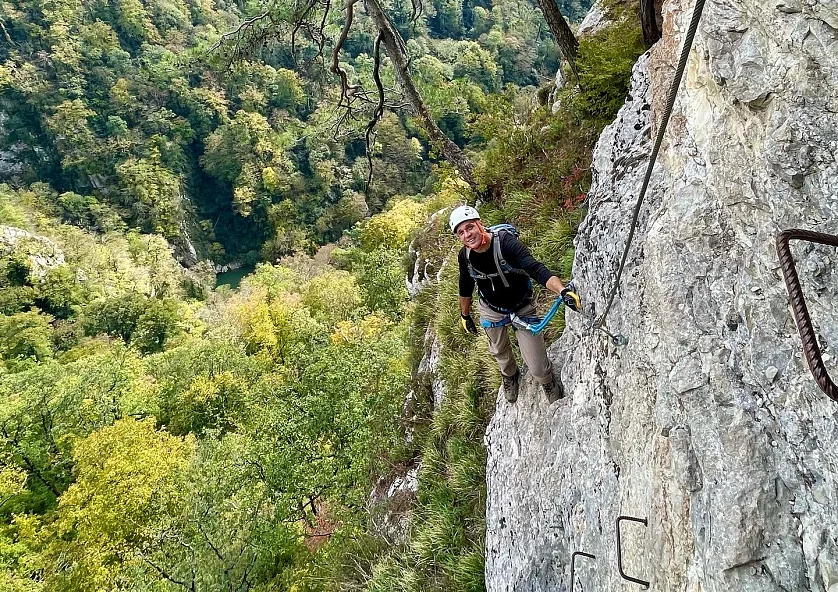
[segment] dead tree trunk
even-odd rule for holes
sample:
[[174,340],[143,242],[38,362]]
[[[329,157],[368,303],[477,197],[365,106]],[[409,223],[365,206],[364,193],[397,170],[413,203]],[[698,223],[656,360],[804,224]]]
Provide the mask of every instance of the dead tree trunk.
[[657,25],[655,0],[640,0],[640,18],[644,42],[647,48],[650,47],[662,37]]
[[557,44],[564,58],[568,63],[578,83],[578,74],[575,63],[578,47],[578,42],[573,33],[568,23],[559,10],[556,0],[538,0],[538,4]]
[[393,66],[397,78],[404,91],[406,99],[434,146],[441,154],[460,174],[470,186],[476,187],[473,175],[474,165],[458,146],[438,127],[417,89],[408,68],[408,58],[404,42],[377,0],[364,0],[366,11],[380,32],[383,44]]

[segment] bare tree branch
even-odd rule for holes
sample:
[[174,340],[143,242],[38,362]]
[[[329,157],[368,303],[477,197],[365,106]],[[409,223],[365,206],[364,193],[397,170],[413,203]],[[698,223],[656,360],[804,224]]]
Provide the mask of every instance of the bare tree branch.
[[346,0],[346,15],[343,28],[340,36],[333,50],[331,71],[340,77],[341,87],[341,96],[338,103],[338,107],[346,106],[347,108],[351,107],[350,94],[354,94],[354,92],[358,87],[349,85],[346,71],[341,68],[339,61],[340,53],[347,38],[352,25],[354,14],[354,6],[358,0]]
[[169,574],[161,567],[152,562],[150,559],[143,555],[141,555],[141,559],[147,564],[151,567],[162,577],[166,580],[172,583],[183,587],[187,589],[194,589],[194,580],[192,583],[192,587],[187,583],[182,581],[175,578]]
[[[340,56],[353,26],[355,5],[361,0],[345,0],[346,12],[341,32],[332,50],[330,70],[340,80],[340,95],[334,110],[334,120],[330,127],[335,141],[340,137],[344,126],[351,127],[366,116],[365,140],[370,171],[367,180],[367,190],[371,182],[372,166],[370,149],[373,144],[375,124],[381,119],[385,108],[396,109],[408,108],[418,119],[438,153],[450,163],[470,185],[475,186],[473,175],[474,165],[458,146],[439,128],[419,93],[409,71],[410,61],[405,42],[380,4],[378,0],[364,0],[366,12],[378,30],[374,51],[374,72],[375,92],[368,91],[360,82],[351,82],[347,71],[341,66]],[[325,63],[324,51],[328,38],[324,32],[333,0],[301,0],[301,7],[290,23],[292,52],[295,62],[299,33],[303,31],[318,49],[315,59]],[[216,51],[224,47],[230,57],[230,63],[258,45],[263,44],[279,25],[269,10],[241,23],[237,28],[223,35],[213,46],[211,51]],[[381,78],[381,49],[382,43],[391,62],[401,93],[384,87]],[[414,28],[423,11],[423,0],[411,0]],[[387,97],[395,94],[398,99],[388,101]],[[322,7],[322,16],[317,15]]]
[[309,1],[299,17],[294,18],[295,23],[291,35],[291,51],[292,59],[296,65],[297,63],[296,48],[296,36],[301,27],[307,22],[306,20],[309,14],[314,8],[318,0]]
[[219,50],[224,43],[231,39],[237,38],[242,32],[253,26],[257,23],[271,17],[267,10],[261,14],[245,20],[235,29],[222,34],[220,38],[209,48],[209,52],[214,52]]
[[398,81],[404,91],[405,99],[409,104],[433,144],[447,161],[457,170],[465,181],[472,187],[476,186],[473,174],[474,165],[458,146],[439,128],[418,91],[409,70],[409,60],[404,41],[377,0],[364,0],[367,13],[382,33],[382,41],[395,72]]
[[324,32],[326,23],[327,17],[331,8],[331,0],[325,0],[324,5],[324,12],[319,27],[319,31],[320,35],[318,45],[318,52],[315,57],[315,59],[320,58],[322,63],[324,60],[324,46],[326,37]]
[[275,35],[279,23],[274,19],[274,15],[268,10],[260,14],[245,20],[234,29],[225,33],[209,48],[208,53],[215,53],[226,57],[226,69],[229,70],[235,62],[242,60],[257,48],[264,46],[268,39]]
[[378,102],[375,107],[372,117],[367,126],[365,136],[366,152],[369,168],[365,191],[369,192],[369,187],[371,183],[373,170],[372,155],[372,147],[373,143],[371,140],[373,131],[377,123],[383,115],[384,109],[384,90],[380,75],[380,64],[381,62],[380,49],[383,33],[380,29],[374,43],[374,61],[373,76],[378,92]]

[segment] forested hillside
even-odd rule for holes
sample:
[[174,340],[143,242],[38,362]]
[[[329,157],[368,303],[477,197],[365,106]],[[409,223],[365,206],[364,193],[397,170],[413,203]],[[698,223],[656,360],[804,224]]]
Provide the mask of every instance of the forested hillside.
[[[0,589],[14,591],[483,590],[485,485],[483,431],[492,411],[498,377],[482,343],[457,332],[455,244],[445,225],[445,208],[481,197],[485,219],[518,223],[533,253],[566,277],[570,272],[572,238],[590,180],[588,169],[593,142],[624,99],[631,64],[643,48],[637,15],[618,3],[607,5],[612,24],[578,45],[578,82],[556,91],[552,85],[560,54],[539,7],[524,0],[386,4],[388,17],[404,41],[409,72],[434,124],[474,164],[473,178],[464,181],[412,108],[369,15],[359,5],[349,28],[344,9],[331,3],[258,5],[158,0],[68,1],[0,1],[0,416]],[[376,528],[373,488],[420,465],[407,530],[395,539]],[[418,369],[429,330],[440,340],[440,367],[449,396],[437,410]],[[238,290],[215,285],[214,263],[259,264]],[[416,268],[417,252],[425,262],[425,286],[410,300],[404,277]],[[577,0],[559,6],[571,21],[579,20],[588,6]]]
[[[367,191],[368,166],[363,131],[370,116],[363,110],[347,118],[336,106],[340,97],[338,78],[330,70],[330,49],[342,26],[343,12],[333,9],[324,25],[325,47],[291,26],[302,6],[279,4],[265,33],[271,42],[240,52],[232,39],[220,40],[221,34],[264,8],[254,4],[120,1],[111,3],[63,1],[57,2],[3,2],[0,17],[0,148],[4,160],[1,172],[17,183],[47,182],[55,192],[54,204],[64,221],[101,232],[126,228],[159,234],[172,241],[194,240],[201,256],[221,262],[244,257],[270,259],[332,240],[396,194],[413,194],[431,187],[427,183],[431,170],[426,137],[401,111],[388,112],[377,127],[372,147],[373,182]],[[486,108],[487,98],[507,85],[537,85],[556,71],[557,53],[539,11],[524,0],[508,0],[495,4],[441,2],[425,7],[423,18],[410,22],[410,5],[395,3],[392,19],[407,42],[416,83],[443,130],[461,147],[476,141],[468,123]],[[339,55],[352,83],[372,84],[374,29],[365,15],[359,13]],[[383,68],[384,85],[393,86],[391,70]]]

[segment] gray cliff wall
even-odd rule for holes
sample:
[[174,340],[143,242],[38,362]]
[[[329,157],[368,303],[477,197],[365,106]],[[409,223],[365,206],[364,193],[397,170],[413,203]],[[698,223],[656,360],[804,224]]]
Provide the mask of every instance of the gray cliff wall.
[[[620,513],[648,519],[648,526],[623,524],[623,557],[626,573],[652,582],[652,590],[703,592],[754,591],[838,591],[838,407],[816,387],[803,358],[774,246],[775,234],[791,226],[838,234],[838,2],[823,0],[708,0],[680,95],[654,175],[608,327],[629,337],[628,347],[616,347],[571,312],[565,334],[549,351],[561,370],[568,397],[550,406],[530,380],[513,406],[500,399],[488,432],[486,578],[489,592],[568,591],[571,553],[578,550],[597,556],[578,563],[576,590],[609,592],[642,588],[619,578],[614,520]],[[630,99],[597,144],[589,214],[579,230],[574,275],[589,310],[601,311],[618,264],[651,146],[651,113],[659,116],[693,4],[675,0],[664,5],[664,39],[635,65]],[[838,250],[793,242],[798,267],[831,375],[838,380]]]

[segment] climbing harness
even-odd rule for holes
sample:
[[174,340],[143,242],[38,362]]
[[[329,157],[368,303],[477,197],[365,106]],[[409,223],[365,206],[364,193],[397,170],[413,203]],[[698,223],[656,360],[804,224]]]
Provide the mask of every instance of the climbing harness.
[[[543,318],[533,317],[521,317],[512,312],[500,320],[493,322],[481,318],[481,326],[484,328],[495,328],[512,325],[514,328],[530,331],[533,335],[537,335],[544,330],[558,311],[561,305],[564,302],[562,298],[557,298]],[[579,308],[576,312],[589,321],[591,326],[609,337],[614,345],[619,346],[624,346],[628,344],[628,339],[621,334],[613,334],[603,327],[598,327],[594,326],[594,319],[581,308],[581,302],[577,294],[575,299]]]
[[515,328],[529,331],[536,335],[543,331],[555,315],[562,303],[562,299],[558,298],[554,302],[550,309],[543,318],[533,317],[522,317],[512,312],[508,313],[505,317],[498,321],[492,322],[485,319],[481,319],[481,326],[485,329],[502,327],[511,325]]
[[595,323],[597,327],[601,327],[604,323],[612,305],[635,233],[640,211],[650,180],[652,171],[661,146],[664,134],[673,110],[675,101],[680,84],[683,75],[703,9],[706,0],[696,0],[692,17],[682,49],[677,69],[670,87],[668,99],[647,168],[638,199],[634,209],[629,233],[616,276],[604,311],[599,319]]
[[776,247],[785,282],[789,293],[789,298],[792,305],[794,316],[802,342],[803,352],[815,381],[824,393],[834,401],[838,402],[838,386],[830,377],[822,359],[820,348],[811,319],[805,301],[802,289],[788,242],[793,239],[806,241],[838,247],[838,236],[797,229],[787,229],[776,236]]

